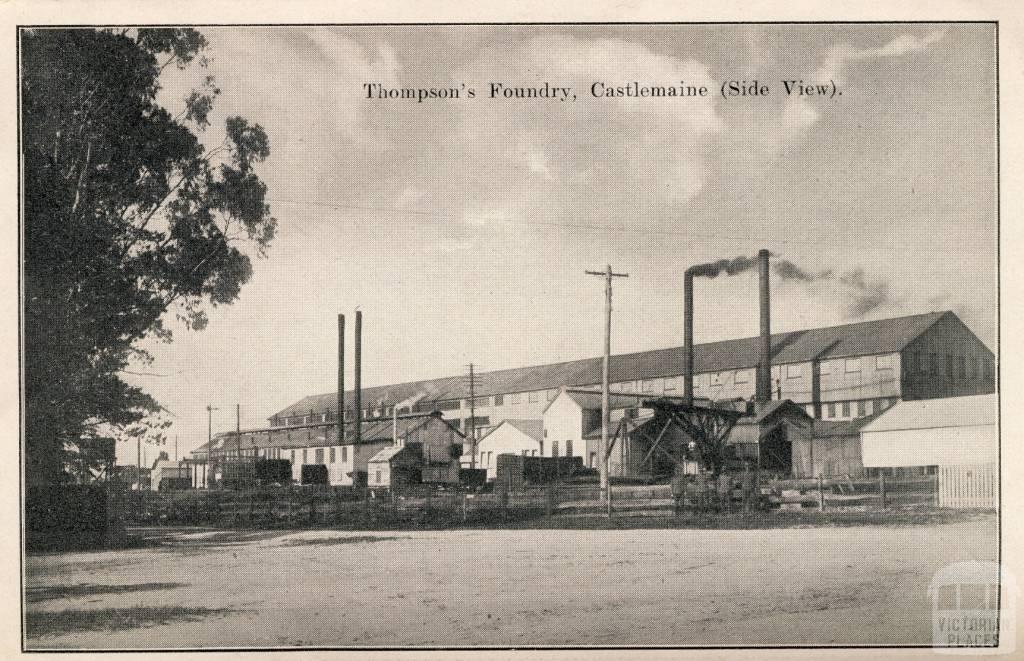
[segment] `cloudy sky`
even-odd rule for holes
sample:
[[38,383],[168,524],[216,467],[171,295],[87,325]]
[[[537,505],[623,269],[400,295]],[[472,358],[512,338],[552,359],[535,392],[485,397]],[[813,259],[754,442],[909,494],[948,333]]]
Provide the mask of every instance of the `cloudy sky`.
[[[631,277],[615,281],[614,353],[682,344],[682,272],[694,263],[769,250],[811,272],[836,274],[812,283],[773,280],[773,330],[780,331],[946,309],[952,309],[992,348],[995,340],[995,150],[993,34],[992,26],[678,26],[657,26],[383,27],[203,29],[210,43],[210,70],[167,71],[162,100],[175,108],[203,74],[212,73],[221,89],[213,124],[237,113],[266,127],[272,154],[261,168],[280,233],[235,305],[214,309],[203,332],[177,331],[173,344],[153,344],[155,376],[133,377],[173,412],[182,452],[206,441],[206,403],[215,405],[214,432],[234,428],[234,404],[242,404],[242,427],[260,426],[273,413],[306,395],[334,391],[337,313],[364,312],[364,384],[372,385],[463,373],[470,361],[487,370],[595,356],[602,350],[602,281],[583,273],[610,264]],[[749,273],[697,284],[697,342],[757,334],[756,277]],[[705,99],[595,99],[588,95],[591,83],[673,85],[681,80],[710,88]],[[399,88],[473,86],[477,99],[425,102],[366,100],[363,83]],[[511,86],[573,86],[576,102],[486,99],[491,81]],[[843,95],[830,99],[787,98],[781,80],[835,81]],[[722,81],[757,81],[772,88],[768,96],[724,100],[717,92]],[[135,462],[134,448],[123,448],[120,461]]]

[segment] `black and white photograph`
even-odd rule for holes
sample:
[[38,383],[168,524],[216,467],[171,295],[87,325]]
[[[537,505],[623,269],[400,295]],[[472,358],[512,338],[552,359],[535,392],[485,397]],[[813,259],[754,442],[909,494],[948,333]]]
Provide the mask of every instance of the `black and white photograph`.
[[671,22],[20,24],[8,37],[17,54],[17,143],[4,148],[17,161],[20,408],[20,535],[20,643],[22,652],[349,650],[728,649],[738,656],[762,648],[901,648],[978,653],[1015,649],[1018,588],[1002,567],[1001,462],[1000,386],[999,25],[997,21],[898,22]]

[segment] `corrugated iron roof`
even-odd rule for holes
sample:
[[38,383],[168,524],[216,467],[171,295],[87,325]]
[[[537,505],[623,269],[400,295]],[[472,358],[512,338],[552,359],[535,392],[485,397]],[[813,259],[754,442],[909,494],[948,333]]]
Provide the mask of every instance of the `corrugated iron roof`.
[[862,428],[876,419],[881,413],[881,412],[864,417],[848,420],[829,421],[816,419],[813,424],[812,434],[814,438],[827,438],[859,435]]
[[[898,352],[946,315],[955,316],[952,312],[945,311],[776,334],[772,334],[773,364],[801,363],[816,359],[838,358]],[[591,386],[600,382],[602,359],[598,357],[566,362],[479,373],[475,385],[475,395],[482,396],[553,389],[565,386]],[[615,382],[677,376],[682,373],[684,351],[682,346],[657,350],[612,356],[609,363],[610,381]],[[469,394],[465,377],[457,376],[363,389],[362,402],[368,407],[389,406],[422,393],[426,401],[467,398]],[[746,338],[699,344],[694,347],[695,373],[705,373],[757,367],[759,360],[759,337]],[[277,413],[274,417],[303,415],[337,409],[336,392],[306,397]],[[355,392],[346,393],[346,404],[351,406]]]
[[909,401],[900,401],[860,430],[865,433],[948,427],[961,427],[995,425],[998,417],[998,400],[995,394],[980,395]]

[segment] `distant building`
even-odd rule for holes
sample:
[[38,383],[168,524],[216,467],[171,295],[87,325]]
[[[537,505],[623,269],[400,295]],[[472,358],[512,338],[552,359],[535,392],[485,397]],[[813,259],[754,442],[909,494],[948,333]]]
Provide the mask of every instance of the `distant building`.
[[[951,312],[946,311],[783,333],[772,334],[772,398],[793,400],[815,419],[850,420],[871,415],[902,401],[995,392],[994,354]],[[413,412],[439,411],[467,434],[474,426],[482,433],[505,420],[539,420],[563,387],[597,389],[601,382],[601,358],[587,359],[477,374],[475,386],[475,421],[471,421],[467,378],[458,376],[362,389],[363,417],[389,416],[396,404],[419,397]],[[695,344],[695,397],[718,401],[752,398],[755,393],[755,374],[759,359],[759,337]],[[613,356],[609,365],[612,391],[657,396],[682,395],[683,347],[673,348]],[[306,397],[270,417],[271,428],[336,421],[336,392]],[[354,393],[348,392],[345,400],[351,408]],[[346,419],[354,419],[354,409],[348,409]]]
[[[439,414],[420,413],[362,421],[360,441],[356,443],[353,422],[347,423],[344,443],[338,440],[336,423],[306,423],[283,427],[242,430],[240,434],[227,432],[216,435],[212,441],[213,468],[210,473],[216,483],[223,479],[225,465],[235,461],[251,461],[257,458],[284,459],[291,461],[292,479],[300,483],[303,465],[323,465],[327,467],[329,483],[333,485],[366,485],[370,476],[369,464],[374,457],[386,449],[403,445],[415,446],[422,455],[422,481],[448,483],[458,481],[458,457],[463,450],[465,440],[461,432]],[[207,471],[208,446],[204,445],[192,452],[190,461],[194,485],[198,488],[207,486],[203,478]]]

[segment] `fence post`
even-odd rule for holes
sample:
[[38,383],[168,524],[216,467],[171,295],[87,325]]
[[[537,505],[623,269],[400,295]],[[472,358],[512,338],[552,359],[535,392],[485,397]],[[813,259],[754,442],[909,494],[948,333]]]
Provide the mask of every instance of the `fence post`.
[[825,500],[823,486],[823,477],[819,475],[818,480],[819,504],[819,511],[824,511],[825,507]]
[[462,520],[464,524],[466,523],[468,518],[467,513],[467,503],[468,495],[464,493],[462,495]]
[[933,490],[934,495],[933,502],[934,506],[939,506],[939,467],[936,467],[936,471],[934,475],[933,484]]
[[887,508],[887,503],[886,486],[885,477],[884,473],[880,472],[879,476],[880,486],[880,492],[881,504],[883,509]]

